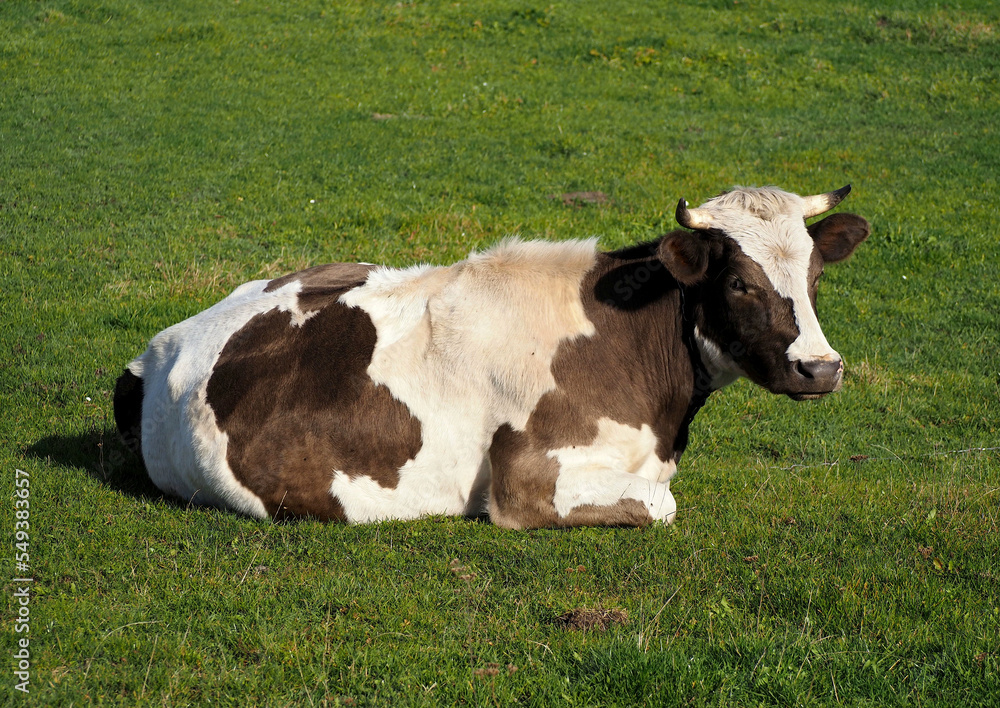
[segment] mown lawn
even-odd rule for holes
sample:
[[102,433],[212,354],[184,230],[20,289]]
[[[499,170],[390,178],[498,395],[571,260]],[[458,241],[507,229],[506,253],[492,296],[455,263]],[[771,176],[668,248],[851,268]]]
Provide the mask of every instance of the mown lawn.
[[[0,473],[7,503],[0,526],[7,541],[0,653],[9,657],[4,703],[31,705],[871,705],[997,706],[1000,689],[1000,278],[996,224],[1000,202],[1000,7],[994,3],[709,1],[684,3],[342,2],[9,0],[0,4]],[[509,532],[475,521],[441,518],[358,527],[260,523],[163,499],[113,433],[110,393],[121,369],[157,331],[209,305],[246,280],[336,260],[447,263],[510,233],[555,239],[597,235],[609,249],[671,230],[678,198],[697,203],[734,184],[775,184],[799,193],[825,192],[851,182],[855,190],[843,207],[870,219],[874,234],[849,263],[828,269],[819,300],[825,333],[849,365],[843,392],[817,403],[793,403],[741,382],[713,396],[692,427],[692,442],[673,487],[681,510],[673,528]],[[15,615],[15,469],[30,477],[30,696],[14,690]],[[560,194],[604,192],[603,204],[564,204]],[[606,625],[582,629],[574,610],[588,610]]]

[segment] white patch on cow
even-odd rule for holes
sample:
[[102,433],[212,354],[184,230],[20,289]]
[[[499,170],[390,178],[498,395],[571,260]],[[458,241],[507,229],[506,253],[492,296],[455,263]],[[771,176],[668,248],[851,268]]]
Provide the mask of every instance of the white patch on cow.
[[411,519],[433,514],[479,516],[485,513],[487,508],[490,469],[488,456],[479,461],[478,474],[472,476],[472,485],[466,486],[468,476],[452,466],[438,474],[428,474],[427,460],[410,459],[399,471],[400,485],[395,489],[387,489],[371,478],[363,475],[352,477],[343,471],[336,469],[330,489],[342,504],[349,522],[358,523],[390,519]]
[[342,303],[365,310],[375,325],[378,340],[367,372],[373,381],[384,386],[421,422],[421,451],[401,468],[396,488],[384,488],[372,481],[350,476],[350,469],[336,475],[331,487],[351,522],[436,514],[482,513],[486,506],[484,491],[489,485],[488,449],[495,431],[503,423],[522,431],[541,396],[555,387],[550,365],[559,345],[566,340],[595,334],[594,326],[586,316],[580,296],[580,283],[596,261],[595,240],[548,243],[508,239],[491,249],[448,267],[418,267],[402,270],[376,269],[363,284],[340,297]]
[[809,297],[808,272],[814,244],[806,229],[803,213],[804,201],[802,197],[774,188],[736,188],[730,192],[711,199],[698,208],[711,213],[713,228],[717,228],[735,240],[745,254],[761,267],[779,295],[791,300],[799,334],[787,349],[789,362],[840,358],[825,338]]
[[[298,297],[289,305],[283,303],[278,306],[279,311],[288,312],[290,316],[290,326],[297,327],[301,327],[312,317],[318,314],[320,310],[315,310],[304,312],[300,309]],[[301,287],[300,280],[293,283],[289,283],[289,285],[297,284]]]
[[227,462],[228,436],[219,429],[213,412],[206,400],[207,385],[216,362],[229,339],[253,317],[276,308],[289,313],[292,325],[300,326],[315,312],[303,313],[298,302],[301,283],[295,280],[272,292],[263,292],[269,281],[261,280],[241,285],[228,296],[208,309],[165,330],[154,337],[145,353],[129,364],[130,371],[143,379],[142,454],[151,479],[160,489],[197,504],[232,509],[261,519],[268,516],[262,500],[237,480]]
[[741,369],[734,359],[722,351],[720,347],[712,340],[702,334],[696,325],[694,331],[695,341],[698,347],[702,363],[711,378],[710,387],[714,390],[718,390],[745,376],[745,372]]
[[676,460],[671,459],[665,462],[664,462],[656,481],[669,484],[670,480],[676,475],[677,469]]
[[425,315],[429,298],[434,296],[447,279],[447,268],[420,265],[402,269],[380,267],[370,272],[364,285],[351,289],[338,298],[346,306],[363,308],[371,319],[377,331],[376,349],[389,347],[408,335]]
[[645,504],[652,518],[671,523],[676,512],[676,503],[669,489],[669,480],[677,470],[674,460],[664,462],[656,456],[657,438],[646,423],[639,429],[616,422],[608,418],[598,420],[598,433],[590,444],[583,446],[570,446],[548,451],[548,457],[559,461],[559,470],[553,504],[559,515],[565,518],[576,508],[587,505],[598,506],[611,506],[624,499],[635,499]]

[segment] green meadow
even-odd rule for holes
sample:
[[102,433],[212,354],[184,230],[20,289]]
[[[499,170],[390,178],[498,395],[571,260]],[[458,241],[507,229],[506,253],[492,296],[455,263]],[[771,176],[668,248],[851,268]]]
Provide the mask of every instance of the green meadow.
[[[0,469],[3,588],[0,661],[3,705],[322,706],[414,705],[731,706],[997,706],[1000,692],[1000,5],[988,0],[937,3],[914,0],[618,2],[349,2],[0,0]],[[678,198],[697,204],[733,185],[775,185],[802,194],[831,191],[848,183],[854,191],[838,209],[867,217],[874,231],[849,262],[828,268],[820,292],[819,319],[848,366],[843,391],[818,402],[795,403],[742,381],[712,396],[691,427],[691,443],[672,486],[680,509],[673,527],[512,532],[458,517],[351,527],[306,521],[272,525],[163,498],[116,436],[110,405],[115,378],[156,332],[211,305],[240,283],[330,261],[450,263],[509,234],[551,239],[599,236],[604,248],[622,247],[672,230]],[[27,638],[31,655],[27,696],[16,688],[18,640]],[[26,623],[14,578],[33,577]],[[576,192],[601,192],[595,201],[562,197]]]

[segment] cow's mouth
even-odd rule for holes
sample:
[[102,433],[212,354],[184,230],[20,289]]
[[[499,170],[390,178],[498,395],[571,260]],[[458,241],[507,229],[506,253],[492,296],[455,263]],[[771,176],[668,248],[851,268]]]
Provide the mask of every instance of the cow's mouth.
[[817,400],[827,396],[834,391],[826,391],[824,392],[794,393],[786,394],[792,399],[796,401]]

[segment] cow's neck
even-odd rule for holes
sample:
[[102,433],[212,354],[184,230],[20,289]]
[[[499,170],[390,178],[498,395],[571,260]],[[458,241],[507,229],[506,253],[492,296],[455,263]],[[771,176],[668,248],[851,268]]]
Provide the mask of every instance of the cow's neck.
[[621,391],[620,395],[637,395],[645,400],[636,402],[636,407],[644,410],[660,441],[658,452],[662,459],[679,459],[688,442],[688,426],[715,387],[714,376],[704,362],[698,343],[692,304],[686,301],[682,288],[656,256],[657,242],[599,255],[597,265],[585,281],[584,288],[585,306],[597,329],[597,334],[590,346],[599,347],[603,353],[598,357],[619,368],[625,363],[631,370],[626,373],[629,379],[642,379],[643,391]]
[[706,352],[704,345],[705,340],[698,331],[696,320],[697,303],[688,293],[683,286],[679,286],[681,306],[683,339],[691,365],[693,387],[687,409],[675,441],[675,461],[679,461],[681,455],[687,447],[689,427],[696,414],[706,402],[711,393],[730,382],[720,383],[721,379],[711,357],[711,352]]

